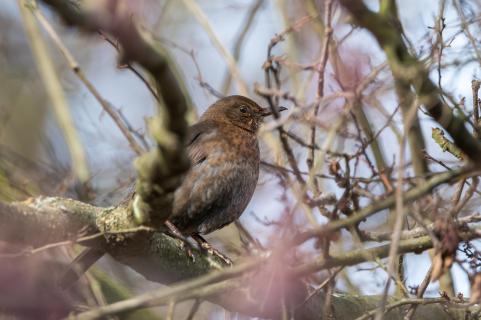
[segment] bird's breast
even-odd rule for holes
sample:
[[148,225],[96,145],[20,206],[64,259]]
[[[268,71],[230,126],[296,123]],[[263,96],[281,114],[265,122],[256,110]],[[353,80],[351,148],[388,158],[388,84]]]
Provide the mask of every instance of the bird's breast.
[[229,130],[219,130],[218,134],[222,137],[224,143],[223,150],[226,151],[227,155],[231,157],[230,159],[234,161],[236,160],[252,162],[259,162],[259,149],[257,136],[253,133],[237,127],[234,127]]

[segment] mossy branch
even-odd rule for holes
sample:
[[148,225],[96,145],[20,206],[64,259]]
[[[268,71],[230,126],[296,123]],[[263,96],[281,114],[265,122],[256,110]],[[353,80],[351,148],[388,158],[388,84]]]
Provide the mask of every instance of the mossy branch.
[[448,152],[460,160],[464,160],[465,159],[465,155],[463,153],[454,143],[444,136],[444,132],[442,129],[438,128],[432,128],[432,137],[435,142],[440,146],[443,151],[444,152]]

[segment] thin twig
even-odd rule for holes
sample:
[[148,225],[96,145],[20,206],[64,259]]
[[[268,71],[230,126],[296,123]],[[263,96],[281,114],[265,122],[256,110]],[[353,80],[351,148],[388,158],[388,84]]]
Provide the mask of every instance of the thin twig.
[[[144,84],[151,94],[153,95],[157,102],[161,103],[161,100],[158,94],[154,88],[148,81],[132,64],[128,62],[118,67],[121,68],[127,68],[133,72]],[[120,49],[119,44],[114,41],[111,39],[100,30],[98,32],[103,39],[108,42],[111,46],[115,48],[118,53],[120,53]]]
[[248,88],[246,83],[242,77],[240,70],[237,65],[236,61],[229,51],[225,47],[220,40],[218,36],[212,26],[208,18],[197,3],[193,0],[183,0],[184,5],[185,5],[197,20],[204,29],[208,35],[210,39],[220,54],[226,61],[228,68],[236,82],[238,87],[239,92],[241,95],[248,96]]
[[50,98],[52,107],[58,123],[64,134],[70,153],[73,168],[77,178],[83,183],[87,182],[90,178],[90,174],[84,149],[75,127],[73,119],[64,93],[51,58],[46,45],[41,34],[38,29],[34,18],[30,9],[33,5],[27,0],[18,0],[18,3],[25,28],[28,37],[32,48],[32,52],[36,61],[39,73],[46,90]]
[[[433,267],[432,263],[427,273],[421,284],[417,289],[416,296],[416,298],[422,298],[430,282]],[[408,311],[405,317],[404,316],[404,320],[411,320],[417,308],[417,304],[413,304]]]
[[[406,305],[417,305],[440,304],[454,304],[458,306],[469,306],[469,304],[463,303],[457,303],[453,301],[450,301],[443,297],[441,298],[424,299],[414,298],[406,299],[394,302],[386,306],[385,310],[382,316],[389,311],[396,308]],[[373,317],[373,316],[377,311],[377,309],[369,312],[362,316],[355,319],[356,320],[367,320]]]
[[[332,14],[333,0],[326,0],[324,10],[324,23],[325,23],[323,40],[321,53],[321,57],[318,70],[319,76],[317,86],[317,94],[316,98],[318,101],[321,100],[324,95],[325,71],[327,63],[329,56],[329,47],[333,32],[332,25]],[[312,170],[315,160],[315,150],[312,146],[311,150],[310,155],[307,161],[309,170]],[[313,147],[316,143],[316,126],[311,126],[311,135],[310,142]],[[319,102],[314,109],[314,117],[318,117],[318,115],[320,108]],[[318,193],[318,186],[314,179],[314,183]]]
[[50,249],[75,244],[80,244],[105,236],[109,235],[128,234],[134,233],[142,231],[153,232],[156,230],[145,226],[140,226],[138,227],[121,230],[101,232],[96,233],[91,235],[80,237],[75,239],[57,242],[48,244],[34,249],[26,250],[16,253],[0,254],[0,258],[13,258],[30,255],[36,254]]
[[[255,19],[256,15],[264,2],[264,0],[255,0],[252,5],[247,12],[246,17],[242,26],[235,41],[233,52],[233,58],[237,63],[240,59],[240,54],[245,40],[248,33],[252,26]],[[230,88],[232,79],[232,72],[227,72],[222,83],[223,83],[222,90],[220,91],[224,94],[227,94]]]
[[88,79],[68,48],[64,44],[55,30],[42,13],[34,1],[34,6],[32,9],[33,13],[65,58],[70,68],[79,79],[86,87],[99,103],[103,109],[111,118],[120,130],[128,142],[133,151],[138,155],[141,155],[145,151],[137,142],[130,132],[128,128],[124,123],[119,115],[110,104],[109,102],[104,99],[92,83]]

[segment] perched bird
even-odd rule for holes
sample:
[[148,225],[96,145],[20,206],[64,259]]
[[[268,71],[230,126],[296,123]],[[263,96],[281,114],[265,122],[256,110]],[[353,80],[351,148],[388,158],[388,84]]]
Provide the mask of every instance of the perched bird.
[[242,96],[231,96],[215,102],[190,129],[187,144],[187,150],[191,163],[191,167],[180,187],[176,190],[172,214],[169,219],[184,235],[199,234],[207,234],[232,222],[240,216],[248,204],[254,192],[258,180],[260,159],[257,135],[257,130],[264,117],[272,113],[257,105],[254,101]]
[[[208,108],[196,124],[190,127],[186,143],[187,152],[191,162],[191,166],[179,188],[175,192],[172,212],[168,221],[184,236],[191,236],[206,249],[211,248],[200,235],[209,233],[223,227],[239,218],[247,206],[252,197],[258,180],[260,159],[257,135],[257,131],[264,118],[272,113],[268,110],[261,107],[251,99],[241,96],[235,95],[220,99]],[[83,254],[84,265],[81,269],[82,273],[101,256],[102,252],[94,249],[87,249]],[[77,280],[78,275],[72,271],[66,273],[61,283],[65,286],[70,282]],[[286,108],[280,108],[280,112]]]

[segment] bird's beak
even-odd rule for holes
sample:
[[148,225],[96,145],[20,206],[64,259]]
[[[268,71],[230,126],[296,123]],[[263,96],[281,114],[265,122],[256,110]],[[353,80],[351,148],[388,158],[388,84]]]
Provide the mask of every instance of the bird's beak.
[[[264,117],[268,116],[273,114],[271,110],[267,108],[262,108],[263,110],[261,115]],[[282,106],[281,106],[278,108],[278,112],[281,112],[287,110],[287,108]]]

